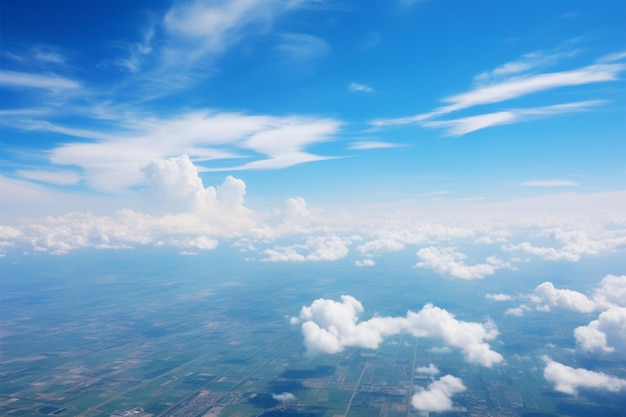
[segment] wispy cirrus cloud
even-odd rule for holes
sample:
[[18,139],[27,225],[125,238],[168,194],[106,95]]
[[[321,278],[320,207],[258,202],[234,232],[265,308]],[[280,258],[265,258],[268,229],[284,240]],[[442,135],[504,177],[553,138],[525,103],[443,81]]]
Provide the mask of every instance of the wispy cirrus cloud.
[[355,150],[368,150],[375,149],[396,148],[402,145],[392,143],[379,141],[370,140],[368,141],[360,141],[354,142],[348,145],[348,149]]
[[[82,139],[84,141],[69,141],[44,152],[50,164],[47,171],[58,171],[61,166],[77,166],[85,180],[85,185],[101,191],[118,192],[130,187],[142,184],[146,180],[140,171],[142,165],[152,160],[170,157],[185,153],[195,162],[202,162],[233,159],[242,159],[250,161],[239,165],[229,164],[225,168],[223,163],[199,168],[205,171],[222,171],[260,169],[279,169],[303,163],[330,159],[336,157],[313,154],[307,150],[310,146],[332,139],[341,127],[341,122],[332,119],[298,116],[288,116],[248,115],[240,113],[216,112],[207,109],[183,113],[167,118],[126,113],[110,121],[106,128],[77,128],[27,117],[14,121],[16,128],[33,131],[51,132]],[[31,178],[30,170],[24,169],[22,178]]]
[[574,187],[580,185],[574,181],[566,180],[534,180],[532,181],[526,181],[519,184],[520,186],[529,187]]
[[566,114],[576,112],[586,111],[606,103],[605,101],[597,100],[590,100],[588,101],[576,102],[540,107],[508,110],[457,119],[438,121],[421,121],[422,126],[433,128],[443,128],[446,136],[460,136],[483,129],[500,125],[505,125],[543,118],[560,114]]
[[75,90],[81,88],[81,83],[71,79],[55,75],[20,72],[15,71],[1,70],[0,73],[0,85],[5,87],[14,88],[28,88],[48,90],[54,92],[66,90]]
[[373,88],[367,85],[359,83],[353,82],[351,82],[348,86],[348,90],[352,92],[365,92],[367,93],[372,92],[375,90]]
[[561,56],[576,53],[572,51],[547,55],[534,53],[525,55],[518,60],[509,62],[498,67],[491,71],[479,74],[474,78],[478,85],[466,92],[442,99],[448,104],[437,108],[429,112],[406,117],[373,120],[371,124],[376,127],[394,126],[412,124],[433,128],[443,128],[446,135],[457,136],[494,126],[511,124],[555,115],[588,110],[607,103],[605,100],[588,100],[526,108],[515,108],[448,120],[436,120],[444,116],[457,111],[472,109],[479,106],[496,104],[533,94],[560,88],[615,81],[619,80],[620,74],[626,71],[626,64],[619,62],[624,56],[620,53],[608,55],[597,60],[594,64],[571,70],[537,74],[528,72],[559,60]]

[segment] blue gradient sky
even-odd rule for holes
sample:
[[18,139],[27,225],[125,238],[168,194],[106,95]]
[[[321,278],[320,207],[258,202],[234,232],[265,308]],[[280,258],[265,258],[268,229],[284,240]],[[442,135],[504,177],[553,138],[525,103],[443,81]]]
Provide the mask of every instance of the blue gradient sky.
[[[247,182],[249,197],[281,199],[298,194],[325,203],[410,199],[436,194],[441,199],[477,198],[495,200],[571,191],[585,193],[624,190],[626,146],[624,116],[625,31],[623,2],[466,2],[436,1],[152,2],[109,2],[105,3],[20,1],[2,5],[2,175],[11,181],[79,194],[104,193],[115,197],[146,186],[138,167],[152,160],[188,154],[207,183],[217,183],[230,173]],[[263,145],[244,145],[257,128],[240,131],[232,125],[217,125],[228,137],[214,141],[211,116],[236,113],[235,125],[271,117],[270,124],[296,124],[300,130],[267,134]],[[195,129],[193,143],[185,143],[186,128]],[[63,146],[72,148],[62,156],[55,153]],[[120,178],[110,178],[112,169]]]

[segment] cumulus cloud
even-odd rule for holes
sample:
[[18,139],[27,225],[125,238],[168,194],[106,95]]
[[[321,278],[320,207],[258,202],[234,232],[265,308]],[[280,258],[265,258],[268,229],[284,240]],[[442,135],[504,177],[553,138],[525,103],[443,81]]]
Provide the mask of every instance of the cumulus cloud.
[[[308,238],[306,244],[302,245],[282,246],[276,246],[271,249],[267,249],[263,252],[267,257],[263,260],[274,262],[291,262],[314,261],[333,261],[344,258],[348,254],[349,250],[347,245],[350,243],[350,239],[343,238],[336,236],[330,236],[326,237],[314,237]],[[305,251],[305,254],[300,253]]]
[[608,275],[602,279],[598,287],[594,290],[592,298],[599,309],[604,309],[616,306],[621,306],[626,307],[626,275],[617,276],[613,275]]
[[577,395],[579,389],[589,389],[604,390],[612,392],[619,392],[626,389],[626,380],[622,379],[600,372],[591,371],[586,369],[569,367],[558,362],[553,361],[549,358],[545,358],[547,363],[544,369],[544,376],[546,380],[554,384],[554,390],[572,395]]
[[375,265],[375,261],[372,259],[364,259],[362,260],[356,260],[355,262],[355,266],[360,267],[370,267]]
[[453,405],[452,396],[467,390],[461,379],[450,375],[445,375],[438,380],[429,384],[427,388],[418,388],[418,392],[412,396],[411,404],[418,410],[432,412],[440,412],[452,410]]
[[[535,309],[541,311],[549,311],[553,308],[561,308],[581,313],[601,312],[598,317],[585,326],[580,326],[575,329],[574,334],[578,349],[587,353],[598,353],[602,355],[621,358],[625,357],[626,343],[626,276],[606,275],[592,292],[591,297],[574,290],[556,288],[551,282],[545,282],[537,286],[531,294],[520,296],[531,301]],[[506,314],[517,316],[523,315],[524,311],[530,309],[525,303],[518,307],[507,309]]]
[[602,253],[612,252],[618,249],[626,246],[626,230],[622,229],[611,229],[599,227],[588,227],[575,230],[564,230],[561,228],[547,228],[538,235],[543,238],[547,238],[555,241],[560,247],[554,247],[538,246],[534,245],[529,242],[524,242],[517,244],[509,244],[502,246],[505,251],[518,251],[537,256],[550,261],[566,261],[575,262],[580,260],[583,255],[598,255]]
[[416,373],[421,374],[427,374],[432,376],[436,375],[440,373],[439,369],[433,364],[432,363],[425,367],[417,367],[415,371]]
[[614,353],[621,357],[626,357],[626,307],[613,307],[600,314],[597,320],[591,321],[588,325],[577,327],[574,332],[577,344],[581,350],[589,352]]
[[467,257],[463,254],[455,251],[454,248],[449,247],[445,248],[428,247],[420,249],[417,253],[417,256],[420,260],[416,266],[422,268],[430,269],[442,275],[463,279],[475,279],[484,278],[485,276],[494,274],[497,269],[507,266],[507,264],[494,257],[488,257],[485,264],[467,265],[463,262]]
[[381,344],[385,337],[402,333],[409,333],[416,337],[431,337],[438,338],[448,345],[460,349],[468,362],[490,367],[502,361],[502,356],[491,349],[486,341],[494,339],[498,333],[493,323],[489,321],[483,324],[458,320],[446,310],[427,304],[417,313],[408,311],[405,317],[375,317],[359,323],[359,317],[364,311],[362,304],[352,296],[342,295],[341,301],[319,298],[309,306],[302,307],[299,318],[308,354],[326,353],[331,354],[338,353],[349,347],[357,347],[375,349]]
[[272,398],[282,403],[291,402],[296,401],[297,399],[294,394],[288,392],[284,392],[280,394],[272,394]]
[[532,302],[536,304],[537,309],[549,311],[551,307],[559,307],[583,313],[589,313],[596,309],[595,303],[585,295],[579,292],[567,289],[558,289],[550,282],[544,282],[536,287],[531,297]]

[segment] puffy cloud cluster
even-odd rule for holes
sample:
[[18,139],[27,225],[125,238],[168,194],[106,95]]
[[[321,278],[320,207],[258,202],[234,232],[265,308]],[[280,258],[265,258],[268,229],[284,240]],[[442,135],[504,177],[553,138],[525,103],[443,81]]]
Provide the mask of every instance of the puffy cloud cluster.
[[16,241],[28,244],[33,250],[61,254],[84,247],[103,248],[123,248],[151,244],[158,245],[167,244],[182,248],[210,250],[218,245],[217,237],[235,237],[254,228],[256,224],[251,211],[244,205],[245,185],[241,180],[228,176],[220,186],[204,188],[196,168],[187,156],[158,160],[145,165],[142,169],[149,183],[145,193],[150,203],[150,210],[156,214],[147,214],[128,209],[118,211],[114,216],[98,216],[91,213],[73,212],[57,217],[48,217],[19,229],[4,227],[2,234]]
[[[535,309],[541,311],[548,311],[556,307],[582,313],[600,312],[599,317],[585,326],[580,326],[575,329],[574,334],[578,348],[584,352],[621,357],[626,357],[626,275],[618,276],[607,274],[593,291],[591,297],[573,290],[556,288],[551,282],[545,282],[537,286],[533,293],[526,296],[534,305]],[[532,309],[527,305],[522,303],[519,307],[507,309],[506,314],[520,316],[526,311]]]
[[583,351],[592,352],[600,352],[608,354],[614,354],[626,359],[626,307],[613,307],[599,314],[598,319],[591,321],[588,325],[577,327],[574,332],[578,347]]
[[554,384],[554,390],[572,395],[577,395],[579,389],[590,389],[607,390],[611,392],[619,392],[626,389],[626,380],[619,378],[600,372],[591,371],[586,369],[570,367],[546,358],[547,365],[544,369],[544,376],[546,380]]
[[494,274],[496,270],[510,265],[494,257],[488,257],[485,264],[467,265],[464,262],[467,256],[461,253],[457,252],[452,248],[444,248],[428,247],[420,249],[417,253],[417,256],[420,260],[416,266],[422,268],[430,269],[442,275],[457,278],[470,280],[484,278],[485,276]]
[[518,251],[539,257],[551,261],[565,261],[576,262],[580,260],[582,256],[587,255],[594,256],[603,253],[609,253],[626,246],[626,231],[622,229],[617,229],[613,230],[595,226],[572,230],[564,230],[561,228],[552,228],[542,231],[538,237],[547,238],[556,242],[561,247],[556,247],[536,246],[528,242],[524,242],[517,244],[510,244],[504,245],[504,249],[510,251]]
[[409,333],[416,337],[432,337],[441,339],[445,344],[460,349],[468,362],[490,367],[502,361],[502,356],[491,349],[486,341],[494,339],[498,333],[493,322],[482,323],[460,321],[447,311],[429,304],[425,305],[419,312],[408,311],[405,317],[374,317],[366,321],[359,322],[359,317],[364,311],[362,304],[352,296],[342,295],[341,301],[319,298],[309,306],[302,307],[299,318],[292,318],[292,323],[302,322],[302,330],[308,354],[317,354],[321,353],[332,354],[340,352],[349,347],[357,347],[375,349],[381,344],[385,337],[402,333]]
[[[271,249],[263,250],[266,257],[264,260],[274,262],[292,262],[315,261],[334,261],[343,258],[348,254],[349,250],[347,245],[350,244],[350,239],[336,236],[330,236],[326,237],[314,237],[308,238],[306,244],[301,244],[289,246],[277,246]],[[301,254],[303,250],[307,254]]]
[[461,379],[450,375],[445,375],[438,380],[429,384],[427,388],[418,388],[418,390],[413,396],[411,402],[412,406],[421,411],[438,412],[449,411],[453,408],[452,396],[467,390]]

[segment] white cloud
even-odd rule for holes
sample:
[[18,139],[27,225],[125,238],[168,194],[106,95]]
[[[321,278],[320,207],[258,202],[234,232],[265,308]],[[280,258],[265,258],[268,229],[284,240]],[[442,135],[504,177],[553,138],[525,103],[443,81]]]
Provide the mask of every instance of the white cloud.
[[547,55],[539,53],[527,54],[519,60],[510,62],[498,67],[492,71],[479,74],[475,79],[480,83],[468,92],[448,97],[442,101],[449,103],[430,112],[406,117],[373,120],[371,124],[378,127],[412,124],[417,124],[427,127],[444,129],[447,135],[458,136],[493,126],[511,124],[533,119],[586,110],[605,103],[604,101],[596,100],[583,101],[529,108],[510,109],[449,120],[432,120],[450,113],[483,105],[499,103],[532,94],[557,88],[575,86],[619,80],[619,74],[626,70],[626,65],[609,60],[573,70],[539,74],[526,74],[529,70],[547,65],[563,56],[571,55],[575,52],[570,51]]
[[415,371],[416,373],[421,374],[427,374],[432,376],[436,375],[440,373],[439,369],[433,364],[432,363],[425,367],[417,367]]
[[243,165],[226,168],[213,168],[208,170],[278,169],[307,162],[326,160],[333,158],[309,153],[306,148],[331,139],[340,127],[340,122],[330,119],[321,119],[292,116],[281,117],[248,115],[237,113],[220,113],[207,110],[200,110],[181,114],[167,119],[127,114],[111,121],[113,127],[108,131],[92,131],[68,128],[43,121],[23,120],[19,128],[53,132],[90,140],[77,142],[67,142],[51,150],[49,156],[51,165],[74,166],[80,167],[87,185],[98,190],[110,192],[120,192],[129,187],[140,185],[146,181],[139,168],[152,160],[187,154],[194,162],[200,162],[247,157],[253,160]]
[[291,402],[296,401],[297,399],[294,394],[288,392],[284,392],[280,394],[272,394],[272,398],[282,403]]
[[508,266],[505,263],[494,257],[487,258],[487,263],[483,264],[469,265],[465,265],[464,261],[467,257],[463,254],[456,252],[452,247],[444,248],[429,247],[420,249],[417,253],[417,257],[421,260],[415,265],[421,268],[430,269],[442,275],[463,279],[477,279],[484,278],[485,276],[494,274],[497,269]]
[[71,185],[76,184],[82,180],[81,175],[74,171],[53,171],[31,170],[18,170],[15,175],[26,179],[60,185]]
[[373,88],[367,85],[354,82],[353,82],[348,85],[348,90],[352,92],[364,92],[368,93],[374,91]]
[[400,145],[392,143],[377,141],[360,141],[352,143],[348,146],[348,149],[355,150],[365,150],[378,149],[395,148]]
[[506,316],[507,315],[510,315],[518,317],[520,317],[524,315],[524,310],[526,310],[522,307],[517,307],[513,308],[510,308],[505,311]]
[[451,136],[461,136],[476,131],[494,126],[511,124],[561,114],[584,111],[588,111],[592,108],[605,104],[605,102],[600,100],[585,101],[539,107],[519,109],[512,109],[462,118],[449,120],[432,121],[418,119],[417,122],[426,127],[435,128],[441,128],[445,129],[445,134]]
[[355,262],[355,266],[360,267],[370,267],[375,265],[375,261],[371,259],[364,259],[362,260],[356,260]]
[[412,406],[421,411],[436,412],[451,411],[453,405],[451,397],[466,390],[466,388],[461,379],[450,375],[445,375],[438,380],[430,383],[426,389],[422,388],[418,388],[418,392],[413,395],[411,402]]
[[311,35],[298,33],[290,33],[288,34],[283,34],[279,36],[280,42],[275,48],[281,55],[285,64],[307,69],[313,63],[327,54],[329,47],[327,43],[322,39]]
[[607,309],[616,306],[626,307],[626,275],[617,276],[613,275],[608,275],[602,279],[598,287],[594,291],[592,297],[599,309]]
[[577,327],[574,332],[578,347],[584,351],[591,352],[599,352],[607,354],[615,354],[621,357],[626,357],[626,307],[612,307],[600,314],[597,320],[593,320],[586,326]]
[[405,317],[375,317],[363,322],[358,321],[364,307],[358,300],[348,295],[343,295],[340,302],[319,298],[310,305],[302,308],[299,319],[302,323],[302,329],[305,345],[309,354],[325,353],[330,354],[338,353],[349,347],[357,347],[375,349],[380,345],[385,337],[402,333],[409,333],[416,337],[433,337],[442,339],[447,345],[461,349],[467,361],[489,367],[502,361],[502,356],[491,349],[486,341],[494,339],[498,334],[492,321],[484,324],[460,321],[447,311],[429,304],[425,305],[418,313],[408,311]]
[[519,184],[520,186],[533,187],[567,187],[578,186],[579,184],[573,181],[565,180],[535,180],[533,181],[529,181],[523,182]]
[[[184,51],[191,54],[196,59],[207,53],[216,53],[221,52],[247,36],[265,34],[271,26],[274,19],[293,8],[306,3],[306,1],[299,1],[287,2],[276,0],[221,0],[208,3],[204,1],[195,0],[190,2],[176,4],[167,12],[163,20],[164,26],[171,36],[175,46],[185,46]],[[167,51],[173,55],[172,59],[181,54],[174,54],[174,49]]]
[[588,313],[596,310],[596,306],[594,302],[585,295],[579,292],[566,289],[558,289],[550,282],[545,282],[538,285],[531,296],[531,300],[535,303],[537,308],[545,311],[549,311],[551,307],[558,307],[583,313]]
[[483,104],[496,103],[530,94],[556,88],[619,80],[619,74],[626,69],[626,65],[618,64],[596,64],[574,70],[541,74],[518,78],[513,78],[500,83],[479,87],[469,92],[445,98],[444,101],[452,104],[434,110],[431,114],[425,115],[427,118]]
[[27,73],[4,70],[0,70],[0,86],[15,88],[31,88],[49,90],[55,92],[66,90],[75,90],[81,88],[81,84],[79,82],[66,78],[57,76]]
[[626,389],[626,380],[611,376],[605,373],[592,371],[586,369],[570,367],[546,358],[547,365],[544,369],[544,376],[546,380],[554,384],[554,390],[572,395],[577,395],[579,389],[591,389],[604,390],[612,392],[619,392]]
[[505,294],[487,294],[486,293],[485,298],[488,299],[496,301],[507,301],[512,299],[513,298],[509,295]]
[[382,238],[370,241],[363,243],[357,247],[357,251],[363,254],[374,254],[388,252],[393,252],[402,250],[405,246],[404,244],[396,240],[389,238]]
[[502,246],[505,251],[519,251],[537,256],[547,260],[577,262],[584,255],[597,255],[604,253],[612,252],[622,247],[626,247],[626,230],[619,228],[607,228],[592,224],[586,227],[582,227],[572,230],[565,230],[559,227],[553,228],[547,228],[542,231],[539,236],[551,239],[562,246],[559,248],[540,246],[536,246],[528,242],[524,242],[517,244],[509,244]]
[[[276,246],[271,249],[267,249],[262,252],[267,256],[264,260],[274,262],[292,262],[315,261],[333,261],[344,258],[349,253],[348,245],[351,239],[341,238],[337,236],[318,237],[316,236],[308,238],[306,244],[302,245],[284,246]],[[301,252],[305,252],[304,256]]]

